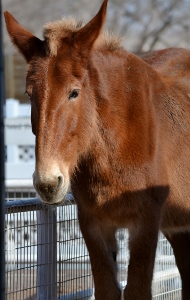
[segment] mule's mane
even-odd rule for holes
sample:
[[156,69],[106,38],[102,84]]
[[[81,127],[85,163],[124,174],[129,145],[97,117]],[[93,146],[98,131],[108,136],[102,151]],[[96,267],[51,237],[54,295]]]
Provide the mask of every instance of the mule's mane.
[[[43,34],[45,39],[48,43],[50,54],[52,56],[56,56],[62,40],[63,39],[70,36],[73,33],[75,33],[81,29],[82,25],[82,21],[77,21],[72,18],[68,19],[67,19],[63,17],[61,20],[56,21],[47,23],[44,27],[44,34]],[[122,38],[108,31],[104,31],[97,40],[95,44],[96,49],[97,48],[106,48],[111,51],[113,51],[119,48],[121,44]]]

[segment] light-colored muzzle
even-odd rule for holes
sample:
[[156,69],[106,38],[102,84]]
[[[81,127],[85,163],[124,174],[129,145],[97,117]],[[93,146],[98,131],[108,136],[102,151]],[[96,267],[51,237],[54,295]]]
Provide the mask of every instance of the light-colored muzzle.
[[47,204],[54,205],[62,204],[68,191],[70,185],[69,182],[69,178],[67,173],[65,174],[61,173],[56,167],[54,170],[50,170],[42,171],[42,169],[36,168],[36,169],[33,175],[33,183],[36,190],[42,201]]

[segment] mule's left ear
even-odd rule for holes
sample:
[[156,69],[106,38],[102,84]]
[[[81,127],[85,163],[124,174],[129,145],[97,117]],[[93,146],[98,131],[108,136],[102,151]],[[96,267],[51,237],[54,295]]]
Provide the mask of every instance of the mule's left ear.
[[19,24],[15,19],[9,12],[5,11],[4,14],[8,32],[12,41],[24,57],[28,63],[33,56],[33,55],[43,47],[43,41],[42,41],[36,37],[31,33]]
[[108,0],[104,0],[104,1],[99,11],[95,17],[88,23],[82,28],[78,31],[75,37],[75,45],[79,48],[83,55],[87,54],[90,50],[94,42],[95,42],[99,35],[101,31],[105,21],[106,15],[107,4]]

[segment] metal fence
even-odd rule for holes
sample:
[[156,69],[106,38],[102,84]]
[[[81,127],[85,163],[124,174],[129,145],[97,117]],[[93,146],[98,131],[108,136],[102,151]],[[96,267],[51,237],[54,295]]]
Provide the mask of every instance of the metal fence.
[[48,207],[42,204],[38,198],[18,200],[10,199],[14,195],[26,195],[25,187],[20,194],[16,191],[14,194],[12,188],[7,193],[9,201],[6,202],[6,222],[5,226],[6,234],[6,299],[14,300],[29,299],[47,300],[60,299],[88,299],[88,296],[92,295],[92,289],[93,285],[88,253],[80,231],[78,227],[76,208],[72,203],[71,197],[68,197],[67,204],[56,208]]
[[[7,188],[6,217],[5,227],[6,235],[6,300],[51,300],[58,299],[63,300],[86,299],[93,299],[93,282],[88,253],[78,225],[76,206],[69,195],[65,205],[54,208],[44,206],[38,198],[28,199],[32,196],[34,197],[35,193],[32,187],[22,186],[13,187],[13,181]],[[160,300],[180,300],[181,283],[171,247],[162,234],[160,234],[158,243],[154,274],[153,289],[153,299]],[[126,230],[120,230],[117,234],[120,249],[118,257],[119,275],[119,280],[124,288],[126,283],[128,262],[129,254],[127,249],[128,239],[128,235]]]

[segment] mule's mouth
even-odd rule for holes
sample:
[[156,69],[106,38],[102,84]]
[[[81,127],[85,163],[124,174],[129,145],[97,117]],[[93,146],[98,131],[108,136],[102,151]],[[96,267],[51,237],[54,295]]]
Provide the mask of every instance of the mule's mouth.
[[56,200],[58,199],[55,200],[49,197],[49,199],[47,196],[43,195],[44,196],[40,195],[39,195],[42,202],[47,205],[54,206],[60,206],[64,204],[65,200],[65,198],[66,196],[59,201]]
[[35,188],[43,203],[50,205],[60,205],[64,203],[65,201],[66,196],[69,189],[69,187],[67,186],[62,186],[60,190],[56,190],[52,193],[48,193],[47,191],[44,192],[38,185],[34,185]]

